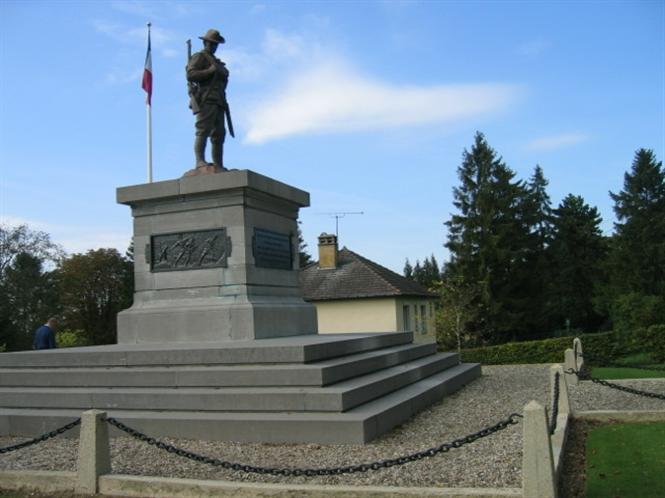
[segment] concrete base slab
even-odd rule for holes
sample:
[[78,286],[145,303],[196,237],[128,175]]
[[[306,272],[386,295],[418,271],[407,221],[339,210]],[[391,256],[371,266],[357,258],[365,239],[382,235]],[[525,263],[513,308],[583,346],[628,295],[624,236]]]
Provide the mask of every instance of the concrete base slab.
[[125,367],[167,365],[217,365],[309,363],[326,360],[360,352],[378,350],[383,348],[412,343],[413,335],[409,332],[368,334],[331,334],[298,336],[282,338],[226,342],[199,342],[147,344],[123,344],[5,353],[0,353],[0,368],[9,367],[102,367],[121,366]]
[[0,471],[0,489],[7,490],[35,490],[46,494],[51,493],[74,492],[77,476],[77,472],[55,471]]
[[69,422],[85,410],[98,409],[149,435],[198,439],[254,442],[295,443],[362,444],[375,438],[407,420],[416,413],[481,375],[480,364],[460,364],[456,353],[437,353],[435,344],[412,344],[412,333],[299,336],[250,341],[147,345],[120,345],[0,354],[0,429],[2,434],[33,435],[44,433]]
[[[333,498],[431,498],[439,497],[452,498],[517,498],[522,496],[521,489],[517,488],[432,488],[373,486],[337,486],[247,483],[239,482],[122,475],[104,475],[99,478],[99,494],[103,496],[117,496],[155,498]],[[76,472],[36,471],[1,471],[0,476],[0,490],[28,490],[42,493],[73,492],[73,484],[76,480]]]
[[[281,443],[364,444],[406,421],[416,413],[462,387],[481,375],[480,366],[476,364],[462,364],[419,381],[345,412],[295,411],[289,412],[164,411],[107,409],[108,415],[153,437],[167,436],[188,439]],[[65,424],[80,416],[80,410],[66,409],[46,409],[0,408],[0,417],[7,419],[8,433],[26,435],[43,433]],[[78,430],[74,429],[64,434],[71,437],[76,436]],[[126,435],[113,429],[111,436]]]
[[62,366],[54,367],[0,368],[0,387],[20,386],[25,388],[40,387],[147,387],[180,387],[303,386],[324,386],[435,354],[437,346],[432,343],[399,345],[306,364],[197,365],[139,366],[72,367]]
[[457,498],[514,498],[521,497],[521,489],[513,488],[437,488],[344,486],[291,485],[248,483],[221,481],[206,481],[202,480],[115,475],[100,477],[100,493],[107,495],[117,495],[134,497],[177,498],[212,498],[223,497],[246,498],[407,498],[432,498],[436,497]]

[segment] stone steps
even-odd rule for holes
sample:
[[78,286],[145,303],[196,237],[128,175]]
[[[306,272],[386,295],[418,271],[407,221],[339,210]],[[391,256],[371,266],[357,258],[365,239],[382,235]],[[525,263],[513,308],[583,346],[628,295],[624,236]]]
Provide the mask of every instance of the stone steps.
[[410,332],[389,333],[311,335],[249,341],[148,344],[123,344],[8,353],[0,353],[0,368],[63,367],[91,367],[181,365],[223,365],[279,363],[309,363],[398,345],[411,344],[413,337]]
[[154,344],[130,344],[0,354],[0,434],[35,435],[63,424],[90,408],[101,409],[152,435],[234,441],[349,443],[364,443],[405,421],[420,410],[481,375],[478,364],[460,364],[456,353],[436,353],[436,344],[412,344],[412,333],[309,335],[228,343]]
[[407,344],[359,353],[309,364],[233,365],[183,365],[134,367],[84,367],[0,368],[0,387],[212,387],[235,386],[323,386],[423,357],[436,353],[436,344]]
[[116,408],[139,410],[151,409],[176,411],[185,410],[208,411],[320,411],[343,412],[445,369],[458,364],[457,354],[437,354],[344,381],[328,387],[246,387],[158,387],[123,388],[119,387],[0,387],[0,398],[4,407],[45,408],[75,408],[83,410],[94,408],[106,410]]
[[[480,376],[480,364],[459,364],[342,413],[328,412],[257,412],[167,411],[108,409],[108,414],[124,423],[153,437],[170,437],[209,440],[230,440],[242,442],[291,443],[362,444],[375,438],[407,420],[413,415]],[[80,411],[71,409],[46,409],[0,408],[0,434],[37,434],[51,430],[80,416]],[[66,435],[75,436],[77,430],[72,430]],[[115,428],[111,435],[119,435]]]

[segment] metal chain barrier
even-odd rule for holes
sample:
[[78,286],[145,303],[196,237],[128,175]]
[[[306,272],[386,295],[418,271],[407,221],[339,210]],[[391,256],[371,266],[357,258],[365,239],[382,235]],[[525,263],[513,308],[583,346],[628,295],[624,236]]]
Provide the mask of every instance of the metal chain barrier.
[[422,451],[400,457],[355,465],[329,468],[281,468],[259,467],[230,462],[197,454],[157,440],[125,425],[112,417],[106,419],[108,423],[135,438],[148,444],[185,458],[217,467],[249,473],[264,474],[279,476],[323,476],[347,474],[377,470],[407,463],[431,457],[474,442],[479,439],[501,431],[512,425],[517,424],[522,415],[513,412],[508,418],[477,432],[444,444]]
[[551,419],[549,429],[549,434],[553,435],[556,429],[557,424],[558,410],[560,391],[560,374],[557,370],[555,373],[555,380],[553,394],[551,415]]
[[37,444],[57,436],[73,428],[81,423],[81,419],[79,418],[72,422],[65,425],[59,428],[44,434],[38,437],[31,440],[27,441],[14,445],[0,448],[0,454],[4,454]]
[[[600,379],[592,377],[587,378],[594,383],[625,392],[642,396],[657,399],[665,400],[665,394],[654,393],[652,392],[644,391],[613,383]],[[579,371],[576,371],[569,367],[564,373],[577,375],[580,380],[588,380],[581,376]]]

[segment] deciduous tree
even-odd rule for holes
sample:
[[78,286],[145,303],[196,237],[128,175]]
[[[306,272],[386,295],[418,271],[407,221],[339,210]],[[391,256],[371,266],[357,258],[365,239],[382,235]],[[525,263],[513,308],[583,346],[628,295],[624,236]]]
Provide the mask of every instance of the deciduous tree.
[[2,278],[6,269],[11,265],[17,255],[24,253],[31,255],[39,259],[42,263],[47,262],[55,263],[59,261],[63,258],[65,253],[59,245],[52,242],[49,235],[45,232],[33,230],[25,224],[13,227],[0,224],[0,278]]
[[38,257],[27,253],[20,253],[14,257],[10,266],[6,268],[4,275],[0,283],[0,344],[5,344],[9,351],[30,349],[35,329],[46,321],[50,316],[55,315],[58,309],[56,292],[51,273],[43,271],[42,262]]
[[116,249],[99,249],[89,251],[85,254],[76,254],[64,260],[58,271],[59,292],[67,327],[74,330],[79,329],[83,330],[90,344],[106,344],[115,342],[117,333],[116,318],[118,312],[130,306],[131,302],[128,298],[130,294],[127,289],[128,282],[127,273],[133,270],[131,263],[121,256]]

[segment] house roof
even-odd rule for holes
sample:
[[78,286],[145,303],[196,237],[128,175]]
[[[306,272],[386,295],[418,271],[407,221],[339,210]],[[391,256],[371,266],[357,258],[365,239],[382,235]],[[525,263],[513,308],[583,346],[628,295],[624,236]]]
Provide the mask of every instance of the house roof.
[[300,273],[300,281],[303,291],[303,298],[308,301],[334,300],[377,297],[406,296],[437,297],[423,286],[355,253],[344,247],[338,253],[337,267],[333,269],[320,269],[317,261],[304,267]]

